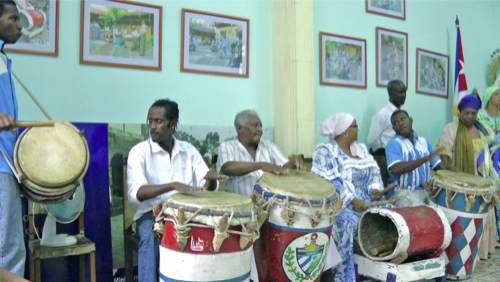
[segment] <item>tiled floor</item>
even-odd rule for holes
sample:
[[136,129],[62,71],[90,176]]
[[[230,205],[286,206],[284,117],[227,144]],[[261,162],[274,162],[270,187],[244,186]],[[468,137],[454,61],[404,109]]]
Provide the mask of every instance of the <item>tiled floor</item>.
[[474,277],[465,281],[470,282],[478,282],[491,281],[500,282],[500,249],[496,249],[496,251],[490,259],[486,260],[480,260],[476,266],[474,273]]

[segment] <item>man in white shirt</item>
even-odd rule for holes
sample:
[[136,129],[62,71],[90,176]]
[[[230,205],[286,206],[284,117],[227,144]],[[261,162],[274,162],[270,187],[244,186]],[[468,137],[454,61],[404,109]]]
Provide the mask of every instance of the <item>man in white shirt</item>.
[[228,176],[229,178],[225,182],[225,191],[250,196],[255,184],[265,171],[271,172],[277,174],[286,174],[289,168],[296,168],[303,169],[303,159],[296,155],[291,155],[286,159],[275,144],[267,140],[262,140],[262,123],[256,112],[252,110],[244,110],[236,115],[234,123],[237,133],[237,138],[220,144],[218,149],[217,172]]
[[395,134],[391,121],[391,116],[394,111],[401,109],[405,102],[407,88],[401,80],[390,80],[387,86],[387,89],[389,97],[389,102],[374,115],[372,119],[367,140],[368,145],[371,147],[370,151],[373,155],[379,166],[384,186],[387,186],[387,183],[389,176],[387,169],[387,164],[385,152],[385,148],[387,144]]
[[145,23],[145,21],[142,21],[142,24],[140,30],[140,36],[139,43],[140,55],[143,56],[144,56],[145,53],[146,41],[147,26]]
[[158,281],[158,258],[159,246],[150,227],[155,221],[152,211],[153,202],[165,202],[172,193],[207,190],[212,191],[216,190],[218,185],[217,180],[226,178],[208,169],[201,156],[194,146],[186,142],[178,140],[173,137],[179,116],[178,104],[167,99],[159,99],[149,109],[147,121],[150,131],[151,138],[136,145],[129,152],[127,164],[127,174],[128,196],[129,201],[138,206],[133,219],[137,221],[137,231],[140,241],[138,255],[138,271],[139,281],[144,282]]

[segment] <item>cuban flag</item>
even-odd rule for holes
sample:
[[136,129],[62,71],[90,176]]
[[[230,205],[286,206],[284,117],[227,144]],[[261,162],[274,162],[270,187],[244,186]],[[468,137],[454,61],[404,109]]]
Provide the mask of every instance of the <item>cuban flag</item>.
[[460,33],[458,15],[456,21],[457,34],[456,49],[455,72],[455,77],[454,98],[454,102],[459,101],[463,96],[467,95],[467,86],[465,74],[465,69],[464,60],[461,41],[461,37]]

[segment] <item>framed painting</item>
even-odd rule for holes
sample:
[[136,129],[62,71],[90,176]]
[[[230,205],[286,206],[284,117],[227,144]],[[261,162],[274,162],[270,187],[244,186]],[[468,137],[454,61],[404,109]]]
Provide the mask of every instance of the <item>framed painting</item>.
[[15,44],[11,45],[6,45],[5,50],[8,52],[54,56],[58,56],[58,26],[59,4],[59,0],[16,0],[19,11],[19,21],[21,25],[21,36]]
[[330,33],[320,32],[320,84],[325,85],[341,86],[363,88],[367,88],[366,77],[366,40],[358,38],[344,36]]
[[407,53],[408,45],[408,35],[407,33],[376,27],[376,85],[384,87],[386,86],[390,80],[400,79],[408,88],[408,51]]
[[418,48],[417,47],[416,56],[416,92],[445,98],[448,98],[449,82],[449,56]]
[[365,0],[366,6],[366,12],[395,18],[405,20],[406,15],[405,12],[405,0]]
[[238,18],[230,16],[198,11],[183,9],[182,14],[181,47],[181,71],[199,73],[224,75],[240,77],[249,77],[249,19]]
[[81,4],[80,35],[80,63],[85,64],[132,68],[155,70],[161,70],[161,58],[162,10],[161,6],[118,0],[83,0]]

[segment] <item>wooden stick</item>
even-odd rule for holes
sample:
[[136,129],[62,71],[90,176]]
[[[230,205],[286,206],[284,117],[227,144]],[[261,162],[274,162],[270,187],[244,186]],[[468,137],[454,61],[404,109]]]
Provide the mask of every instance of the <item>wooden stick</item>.
[[31,93],[27,88],[19,79],[15,74],[14,72],[11,72],[14,77],[19,83],[31,98],[43,113],[47,118],[48,120],[52,120],[52,119],[44,109],[41,105]]
[[392,183],[385,188],[382,192],[382,194],[384,194],[388,192],[390,190],[397,186],[397,182],[394,182]]
[[390,251],[383,252],[379,254],[378,253],[378,257],[384,257],[389,255],[394,251],[392,250],[388,250]]
[[395,201],[391,198],[391,199],[384,201],[371,204],[367,205],[367,208],[383,205],[388,204],[394,204]]
[[392,238],[384,242],[383,243],[383,244],[371,250],[372,255],[376,255],[380,253],[385,252],[389,250],[393,249],[396,244],[398,240],[397,236],[396,238]]
[[31,122],[16,122],[14,126],[15,127],[41,127],[54,126],[55,122],[53,121],[35,121]]

